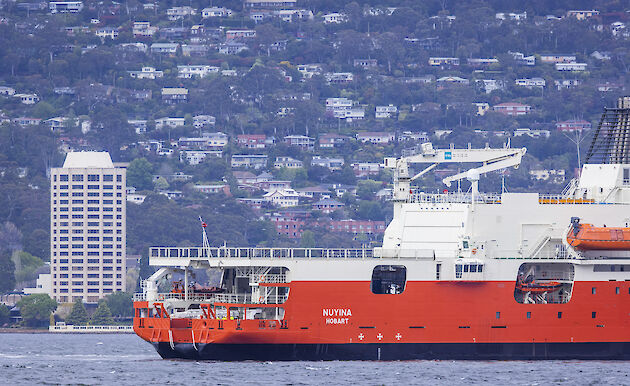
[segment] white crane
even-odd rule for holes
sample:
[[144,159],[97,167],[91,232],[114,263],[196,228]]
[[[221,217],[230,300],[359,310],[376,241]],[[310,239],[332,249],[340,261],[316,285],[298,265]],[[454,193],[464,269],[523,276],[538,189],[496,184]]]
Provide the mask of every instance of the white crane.
[[[480,175],[490,172],[510,167],[518,168],[521,162],[522,157],[526,152],[526,148],[510,148],[509,142],[502,148],[494,148],[474,149],[470,147],[466,149],[456,149],[452,147],[448,149],[434,149],[431,143],[425,143],[421,145],[421,154],[399,158],[385,158],[384,167],[394,169],[394,190],[393,195],[394,201],[407,201],[411,194],[410,190],[411,182],[443,163],[481,163],[481,166],[447,177],[442,180],[446,186],[451,186],[452,182],[467,178],[472,184],[472,203],[478,193],[478,183]],[[412,163],[431,163],[431,165],[410,178],[408,165]]]

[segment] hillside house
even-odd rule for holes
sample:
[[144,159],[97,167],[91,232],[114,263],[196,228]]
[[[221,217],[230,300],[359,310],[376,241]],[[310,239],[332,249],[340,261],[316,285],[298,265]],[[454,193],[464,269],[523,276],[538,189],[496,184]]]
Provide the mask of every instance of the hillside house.
[[163,78],[163,71],[154,69],[156,68],[148,66],[142,68],[140,71],[128,71],[129,77],[137,79],[149,79],[153,80],[157,78]]
[[579,131],[580,132],[592,129],[592,125],[589,121],[583,120],[567,120],[565,121],[557,122],[556,125],[557,130],[562,131],[568,132],[572,132]]
[[386,144],[392,142],[394,142],[395,138],[395,134],[386,132],[365,132],[356,134],[357,140],[364,143],[368,142],[374,144]]
[[587,63],[557,63],[556,62],[555,67],[557,71],[568,71],[577,72],[586,71],[587,67]]
[[313,210],[318,210],[328,214],[333,212],[337,210],[342,210],[345,206],[345,204],[341,202],[331,198],[324,198],[312,204]]
[[431,66],[459,66],[460,62],[459,58],[453,57],[430,57],[428,60],[428,64]]
[[337,24],[344,23],[348,21],[348,16],[344,13],[337,12],[333,12],[331,13],[325,14],[322,16],[324,24]]
[[284,137],[284,142],[289,145],[298,147],[306,151],[313,151],[315,144],[315,139],[313,138],[301,135],[290,135]]
[[164,54],[175,55],[180,44],[176,43],[154,43],[152,44],[151,45],[150,50],[152,54]]
[[340,146],[347,142],[349,139],[349,137],[333,133],[328,133],[320,135],[319,140],[319,148],[332,148]]
[[509,102],[507,103],[503,103],[493,106],[493,111],[503,114],[511,116],[516,116],[525,115],[531,112],[531,106],[529,105],[513,102]]
[[195,77],[202,78],[210,74],[219,74],[219,67],[207,65],[177,65],[178,73],[178,78],[190,79]]
[[208,150],[185,150],[180,152],[180,162],[185,162],[191,165],[197,165],[204,161],[208,156],[220,158],[222,155],[222,151]]
[[375,106],[375,118],[378,119],[392,118],[395,117],[398,112],[397,106],[390,104],[391,105],[383,106]]
[[184,88],[176,88],[166,87],[162,89],[162,101],[168,104],[174,104],[183,103],[187,101],[188,97],[188,89]]
[[354,67],[360,67],[366,69],[370,69],[375,68],[379,65],[376,59],[354,59],[353,63]]
[[268,160],[268,156],[264,154],[252,154],[254,155],[244,154],[240,155],[236,154],[231,156],[231,168],[251,168],[257,170],[266,168]]
[[196,9],[189,6],[180,6],[178,7],[174,7],[167,9],[168,20],[173,21],[186,18],[186,17],[191,16],[196,14]]
[[226,40],[233,40],[248,39],[255,38],[256,36],[256,32],[255,30],[243,29],[233,29],[235,30],[230,30],[226,31]]
[[535,88],[544,88],[546,85],[546,81],[542,78],[537,77],[533,78],[526,78],[516,79],[515,81],[515,85],[525,87],[530,89]]
[[205,8],[201,11],[202,17],[202,18],[207,19],[205,18],[224,17],[230,17],[233,15],[233,11],[230,9],[223,7],[207,7],[209,8]]
[[49,1],[49,9],[51,14],[64,13],[77,13],[81,12],[84,6],[82,1]]
[[314,156],[311,161],[311,166],[317,166],[326,168],[331,171],[340,170],[342,169],[345,162],[343,158],[332,158],[328,157]]
[[575,55],[557,54],[541,54],[540,57],[541,62],[544,63],[552,64],[559,63],[571,63],[575,62],[577,58],[576,57]]
[[303,167],[303,163],[301,160],[297,160],[287,156],[283,156],[281,157],[276,157],[274,164],[274,168],[278,169],[282,168],[295,169],[301,168]]
[[266,146],[266,134],[241,134],[237,136],[237,146],[250,149],[264,149]]
[[263,199],[268,202],[275,206],[280,207],[291,207],[299,205],[299,197],[296,191],[292,189],[288,189],[284,189],[271,191],[263,195]]

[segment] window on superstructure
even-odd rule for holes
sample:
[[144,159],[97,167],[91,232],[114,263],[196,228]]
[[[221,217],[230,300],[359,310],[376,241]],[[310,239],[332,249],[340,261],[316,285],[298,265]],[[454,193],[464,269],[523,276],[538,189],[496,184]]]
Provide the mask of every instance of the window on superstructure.
[[496,312],[496,319],[500,319],[501,315],[501,313],[500,312]]
[[557,315],[558,319],[561,319],[562,317],[562,312],[558,312]]
[[406,267],[401,265],[378,265],[373,270],[371,285],[371,289],[374,294],[399,294],[404,291],[406,283]]
[[592,294],[595,295],[596,293],[596,287],[592,287]]
[[531,319],[531,312],[528,311],[526,314],[526,318],[529,319]]
[[615,294],[618,294],[616,295],[620,294],[620,287],[616,287],[615,290]]
[[626,185],[630,185],[630,168],[627,168],[623,169],[623,184]]
[[597,312],[592,312],[592,318],[595,319],[597,314]]

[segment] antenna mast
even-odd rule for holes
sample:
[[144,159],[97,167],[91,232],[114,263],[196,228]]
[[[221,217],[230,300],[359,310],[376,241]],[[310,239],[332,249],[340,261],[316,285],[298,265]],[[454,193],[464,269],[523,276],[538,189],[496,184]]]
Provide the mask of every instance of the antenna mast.
[[206,253],[207,257],[212,257],[211,255],[209,242],[207,236],[206,229],[208,224],[204,222],[201,216],[199,216],[200,224],[201,222],[202,232],[202,245],[203,249]]

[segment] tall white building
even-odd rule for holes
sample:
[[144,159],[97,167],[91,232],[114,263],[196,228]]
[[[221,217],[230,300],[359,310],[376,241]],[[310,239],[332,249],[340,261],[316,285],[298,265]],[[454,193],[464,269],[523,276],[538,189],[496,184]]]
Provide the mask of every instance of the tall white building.
[[59,302],[72,302],[81,297],[84,303],[97,303],[99,299],[113,292],[125,290],[126,254],[126,169],[114,167],[108,152],[72,152],[67,154],[63,167],[51,169],[51,257],[52,291],[51,296]]

